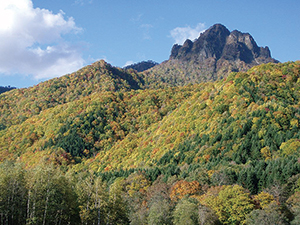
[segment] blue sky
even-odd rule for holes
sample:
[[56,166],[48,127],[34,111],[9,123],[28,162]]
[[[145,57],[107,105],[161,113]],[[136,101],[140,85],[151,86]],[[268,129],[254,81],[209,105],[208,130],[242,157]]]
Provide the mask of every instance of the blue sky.
[[0,5],[0,86],[28,87],[45,80],[72,72],[99,59],[103,59],[115,66],[123,67],[127,64],[147,60],[153,60],[159,63],[168,59],[172,47],[175,42],[180,44],[186,38],[195,39],[203,31],[216,23],[222,23],[231,31],[235,29],[250,33],[254,38],[259,46],[269,46],[273,57],[282,62],[299,60],[300,44],[300,0],[294,0],[197,0],[111,0],[107,1],[103,0],[4,0]]

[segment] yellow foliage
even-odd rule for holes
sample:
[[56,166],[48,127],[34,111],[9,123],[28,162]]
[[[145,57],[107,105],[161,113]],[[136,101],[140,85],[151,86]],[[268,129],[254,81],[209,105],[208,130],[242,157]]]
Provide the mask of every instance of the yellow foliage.
[[262,156],[266,159],[264,160],[268,160],[271,159],[271,155],[272,157],[269,146],[267,146],[263,148],[262,147],[261,152]]
[[281,153],[285,156],[287,156],[295,154],[298,156],[299,155],[300,145],[300,140],[298,139],[291,139],[286,142],[283,142],[280,147]]
[[208,195],[205,199],[205,203],[215,211],[220,221],[224,224],[246,224],[246,215],[254,209],[254,205],[251,200],[249,195],[244,188],[238,185],[233,186],[225,186],[217,195],[207,194]]
[[274,196],[270,194],[263,191],[257,195],[254,196],[253,199],[257,205],[258,205],[263,209],[267,208],[270,203],[275,202],[274,197]]
[[150,185],[150,183],[143,174],[131,174],[127,179],[128,184],[127,184],[126,188],[129,195],[132,197],[138,192],[145,194],[147,190]]
[[294,126],[298,127],[299,126],[298,121],[298,119],[292,119],[290,122],[291,127],[295,127]]

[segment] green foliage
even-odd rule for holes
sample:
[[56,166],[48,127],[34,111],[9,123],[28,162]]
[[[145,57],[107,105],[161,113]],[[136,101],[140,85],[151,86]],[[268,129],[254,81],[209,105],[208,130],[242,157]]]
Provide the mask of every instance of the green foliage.
[[197,210],[198,208],[196,204],[186,199],[183,199],[177,204],[173,214],[174,220],[174,225],[187,224],[198,224],[198,219]]
[[261,209],[253,210],[248,216],[246,222],[246,224],[252,225],[252,224],[271,225],[276,224],[280,225],[289,224],[288,220],[285,216],[280,210],[276,203],[274,203],[269,205],[269,207],[265,209]]
[[22,165],[15,165],[10,162],[5,162],[0,165],[0,208],[1,218],[0,220],[2,224],[6,223],[7,224],[26,224],[26,217],[23,216],[26,215],[26,199],[28,192],[26,188],[25,172],[22,169]]
[[170,203],[167,200],[163,199],[164,200],[159,200],[152,203],[150,208],[149,211],[148,224],[151,225],[165,225],[172,224],[172,220]]
[[63,174],[59,170],[55,169],[51,166],[41,166],[29,171],[24,169],[23,165],[6,162],[1,164],[1,171],[0,184],[1,188],[0,199],[1,199],[0,210],[1,217],[0,219],[2,224],[58,224],[56,223],[66,224],[70,222],[72,224],[79,224],[79,217],[78,212],[77,197],[71,187],[69,182]]

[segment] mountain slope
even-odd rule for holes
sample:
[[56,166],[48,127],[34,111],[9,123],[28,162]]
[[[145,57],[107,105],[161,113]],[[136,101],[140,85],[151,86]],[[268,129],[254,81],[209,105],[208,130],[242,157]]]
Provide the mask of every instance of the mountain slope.
[[157,166],[163,164],[161,160],[167,156],[171,158],[165,162],[170,164],[170,159],[175,160],[179,163],[186,163],[190,164],[199,162],[208,163],[219,167],[218,161],[224,160],[228,163],[232,162],[240,166],[252,160],[261,160],[292,155],[299,157],[299,141],[300,137],[299,125],[300,113],[300,88],[299,84],[300,62],[295,63],[270,64],[254,67],[246,73],[241,72],[230,75],[227,79],[218,82],[205,84],[202,90],[194,92],[192,96],[186,99],[176,110],[164,117],[161,122],[153,124],[145,131],[139,132],[133,136],[129,136],[114,146],[106,155],[100,154],[98,158],[94,163],[98,165],[103,169],[107,164],[107,169],[147,167]]
[[55,78],[26,89],[17,89],[7,93],[0,95],[0,129],[4,129],[7,127],[24,122],[28,118],[34,115],[38,115],[43,110],[54,107],[58,105],[67,103],[90,95],[94,93],[105,91],[126,91],[140,89],[143,84],[143,78],[134,71],[125,71],[119,68],[114,67],[102,60],[85,67],[71,74],[63,76],[59,78]]
[[[281,214],[280,222],[290,221],[297,222],[300,188],[300,166],[299,162],[300,138],[299,122],[300,118],[300,61],[281,64],[267,64],[254,67],[248,71],[235,73],[220,81],[155,90],[107,91],[97,92],[70,102],[49,107],[23,121],[10,126],[0,131],[0,169],[1,199],[9,199],[9,203],[2,201],[3,223],[9,216],[13,224],[23,224],[27,221],[49,221],[76,224],[90,223],[141,224],[140,217],[144,221],[157,220],[158,212],[163,211],[167,216],[159,220],[159,224],[173,224],[173,218],[182,216],[181,209],[198,219],[198,213],[205,213],[206,219],[218,224],[244,224],[250,218],[250,224],[262,224],[257,214],[276,216]],[[27,212],[35,212],[34,219]],[[13,211],[10,206],[16,206]],[[202,222],[195,220],[195,224]]]
[[[123,139],[128,135],[144,130],[152,124],[158,122],[193,92],[190,87],[186,87],[179,90],[174,88],[166,90],[134,90],[126,92],[120,92],[102,91],[65,104],[60,104],[42,111],[37,115],[33,115],[24,121],[0,131],[0,160],[20,158],[20,160],[26,162],[33,161],[31,164],[38,162],[43,156],[52,157],[60,163],[78,163],[94,156],[100,152],[108,152],[115,143]],[[65,154],[65,158],[61,156]]]
[[[67,154],[66,158],[57,160],[72,163],[77,163],[88,160],[86,165],[91,164],[91,168],[101,171],[122,168],[133,168],[159,166],[167,153],[173,156],[181,154],[179,162],[187,162],[191,163],[202,162],[213,162],[217,159],[243,165],[250,160],[260,160],[264,158],[293,155],[297,156],[299,150],[287,146],[298,146],[299,132],[299,82],[300,66],[299,62],[280,64],[267,64],[252,68],[247,73],[241,72],[232,74],[228,78],[218,82],[157,90],[142,90],[122,92],[100,91],[70,102],[49,107],[41,112],[15,124],[4,128],[0,133],[0,156],[1,160],[21,157],[24,162],[37,160],[42,156]],[[191,151],[187,150],[180,154],[181,150],[192,144]]]

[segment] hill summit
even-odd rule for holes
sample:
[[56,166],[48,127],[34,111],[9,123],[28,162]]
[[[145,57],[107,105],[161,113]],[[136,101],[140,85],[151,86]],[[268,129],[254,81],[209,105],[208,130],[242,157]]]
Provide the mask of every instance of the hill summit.
[[190,83],[197,83],[205,81],[213,81],[226,77],[232,72],[246,71],[255,65],[259,65],[265,63],[278,63],[279,61],[271,57],[271,53],[268,47],[259,47],[252,36],[248,33],[243,33],[237,30],[230,32],[223,24],[215,24],[204,32],[194,41],[187,39],[183,45],[175,44],[172,48],[170,56],[168,60],[153,68],[152,72],[155,79],[160,79],[174,85],[184,85]]
[[201,36],[193,42],[191,40],[187,39],[183,45],[175,44],[172,49],[170,59],[178,59],[184,61],[189,61],[191,60],[201,62],[205,62],[206,59],[212,58],[217,62],[226,60],[231,61],[242,61],[248,64],[255,65],[263,63],[274,62],[278,62],[272,58],[270,51],[268,47],[258,47],[253,37],[248,33],[243,33],[237,30],[231,32],[223,25],[219,24],[215,24],[203,33],[199,35]]

